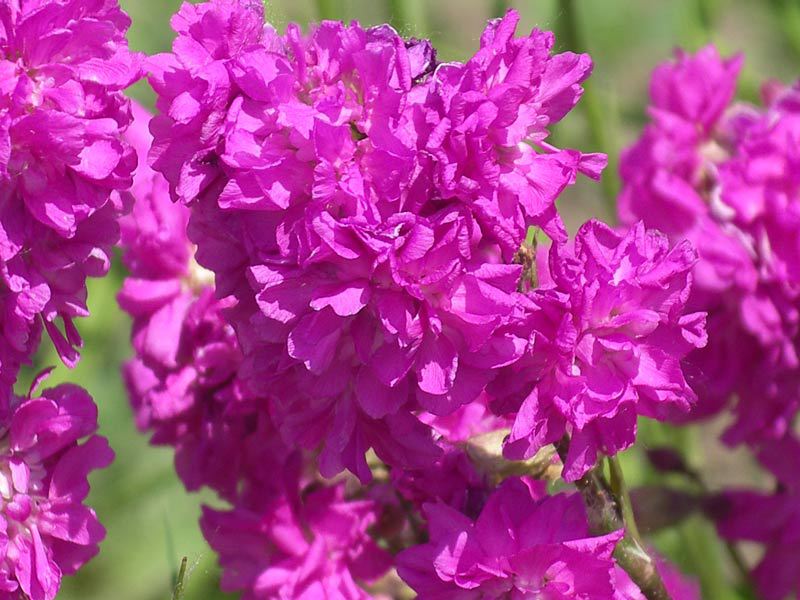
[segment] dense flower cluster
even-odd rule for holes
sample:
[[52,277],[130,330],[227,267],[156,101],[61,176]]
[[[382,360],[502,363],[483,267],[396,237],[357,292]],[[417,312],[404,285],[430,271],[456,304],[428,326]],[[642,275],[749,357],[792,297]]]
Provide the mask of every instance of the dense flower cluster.
[[[476,521],[445,505],[432,504],[426,505],[426,515],[431,522],[429,543],[405,550],[398,558],[399,573],[423,599],[454,597],[487,598],[541,596],[614,598],[615,565],[611,555],[623,532],[617,532],[594,538],[589,533],[583,504],[578,494],[547,496],[542,482],[508,479],[492,494]],[[575,570],[581,570],[577,578]]]
[[42,397],[14,398],[9,411],[3,415],[1,424],[0,483],[0,598],[26,598],[33,600],[52,600],[58,591],[62,576],[74,573],[98,552],[98,544],[106,535],[93,510],[83,504],[89,490],[87,475],[93,470],[108,467],[114,456],[105,438],[93,434],[97,429],[97,410],[90,396],[77,386],[63,385],[43,392]]
[[111,251],[119,236],[118,219],[129,204],[127,193],[136,163],[135,152],[120,138],[131,119],[129,103],[121,91],[141,76],[142,56],[129,51],[125,35],[130,21],[115,0],[0,0],[0,417],[2,421],[2,489],[0,495],[0,562],[2,566],[1,597],[52,600],[58,591],[62,575],[73,573],[96,553],[104,532],[93,511],[82,504],[88,492],[87,473],[108,465],[113,456],[104,438],[92,436],[81,446],[77,443],[97,430],[97,410],[87,392],[67,384],[45,392],[41,398],[20,397],[13,392],[21,366],[30,363],[44,328],[66,366],[75,366],[82,341],[73,319],[87,316],[86,279],[107,274]]
[[255,409],[235,377],[243,358],[232,329],[223,318],[221,312],[226,303],[214,299],[213,276],[193,263],[193,248],[186,235],[189,210],[170,201],[166,181],[145,164],[151,138],[147,128],[151,116],[138,105],[134,105],[135,122],[126,135],[143,159],[136,172],[132,189],[135,200],[132,212],[121,220],[121,244],[125,250],[124,261],[130,271],[118,298],[121,307],[133,317],[132,339],[136,357],[125,365],[123,372],[140,429],[153,429],[153,443],[176,445],[176,468],[190,491],[207,484],[226,496],[234,495],[245,456],[241,454],[251,427],[247,422]]
[[795,463],[800,447],[793,432],[800,406],[800,193],[798,141],[800,137],[800,88],[770,83],[763,88],[764,108],[731,102],[742,58],[722,59],[711,46],[693,55],[679,53],[675,61],[657,68],[651,84],[652,120],[639,140],[623,157],[622,174],[626,186],[620,198],[620,215],[625,223],[640,219],[675,238],[695,241],[700,257],[694,269],[695,284],[688,302],[693,309],[708,311],[709,344],[685,358],[700,400],[689,418],[712,416],[732,402],[735,419],[722,438],[730,444],[747,443],[779,483],[776,493],[736,490],[720,493],[710,505],[721,534],[731,540],[747,540],[765,544],[765,553],[751,574],[762,598],[778,600],[800,592],[796,558],[800,545],[800,507]]
[[[214,0],[184,4],[170,22],[177,35],[171,51],[147,59],[127,49],[128,18],[115,0],[0,0],[0,599],[53,600],[62,580],[94,556],[105,533],[86,501],[90,471],[108,466],[114,454],[97,432],[97,408],[87,392],[69,384],[36,393],[45,371],[23,396],[14,388],[46,332],[66,366],[75,366],[82,341],[74,321],[87,315],[86,277],[104,275],[118,241],[129,272],[117,301],[132,318],[133,357],[122,367],[137,426],[156,444],[174,447],[176,469],[187,490],[212,489],[222,505],[203,507],[200,526],[223,567],[222,588],[250,599],[383,599],[415,592],[423,599],[544,598],[609,600],[698,599],[698,587],[651,552],[637,531],[618,462],[600,463],[635,444],[639,418],[683,422],[735,410],[725,441],[747,444],[779,483],[774,491],[711,490],[680,456],[662,448],[658,468],[688,476],[696,490],[645,489],[636,510],[647,518],[647,500],[680,497],[715,520],[722,538],[760,542],[766,548],[751,577],[766,600],[800,594],[800,487],[794,463],[800,449],[795,430],[800,394],[800,86],[765,85],[763,108],[732,102],[742,58],[722,59],[712,46],[656,68],[651,85],[650,124],[622,159],[618,230],[591,219],[570,239],[555,204],[580,173],[598,179],[607,157],[553,146],[549,131],[578,103],[593,65],[588,55],[554,51],[554,35],[538,29],[517,37],[518,13],[488,22],[475,54],[464,62],[440,62],[430,41],[402,38],[392,27],[325,21],[304,30],[292,23],[282,35],[265,23],[262,0]],[[158,98],[155,117],[122,95],[145,71]],[[580,490],[549,493],[548,483],[558,478]]]
[[[184,7],[173,22],[179,35],[174,54],[154,58],[152,79],[162,114],[154,120],[153,166],[165,174],[177,199],[196,202],[191,228],[200,263],[215,272],[219,295],[233,294],[238,305],[229,313],[245,353],[244,376],[254,390],[281,398],[272,411],[285,438],[312,448],[322,441],[321,472],[331,476],[346,467],[365,481],[371,476],[363,455],[372,447],[385,462],[404,467],[421,467],[437,454],[428,429],[413,414],[420,409],[443,416],[476,399],[499,368],[518,360],[527,343],[505,327],[512,316],[521,266],[509,264],[531,224],[541,226],[559,240],[565,237],[553,201],[580,169],[596,169],[600,159],[546,146],[546,125],[560,118],[579,99],[579,83],[591,70],[588,57],[569,54],[551,56],[552,36],[535,30],[528,38],[514,39],[515,14],[490,25],[482,39],[482,50],[466,64],[438,65],[427,42],[405,42],[386,26],[370,29],[327,22],[316,26],[307,37],[291,26],[284,37],[260,26],[262,13],[248,3],[215,2]],[[209,29],[231,32],[224,44],[203,33]],[[203,53],[185,51],[200,43]]]
[[800,407],[800,274],[796,258],[800,255],[800,200],[797,141],[800,134],[800,89],[775,86],[765,87],[765,109],[731,103],[742,58],[721,59],[712,46],[694,55],[679,53],[674,63],[662,65],[654,74],[651,86],[653,120],[637,143],[624,154],[621,172],[626,185],[620,198],[620,216],[627,223],[640,219],[670,235],[674,240],[689,239],[697,245],[699,254],[690,306],[708,312],[710,345],[687,358],[700,399],[694,417],[715,413],[735,394],[737,419],[725,435],[728,442],[757,444],[784,436]]
[[377,504],[370,500],[353,501],[344,499],[344,485],[308,490],[303,497],[282,496],[265,502],[261,494],[254,495],[252,503],[239,505],[234,511],[221,512],[206,508],[201,519],[201,526],[210,544],[220,555],[220,563],[224,570],[222,586],[229,591],[245,590],[243,598],[250,600],[265,598],[287,598],[308,599],[330,597],[356,600],[372,598],[357,582],[371,583],[383,576],[392,562],[391,555],[376,544],[367,533],[377,520]]
[[704,313],[684,314],[691,282],[690,271],[697,257],[687,241],[670,249],[667,239],[637,224],[623,236],[597,221],[590,221],[580,229],[572,247],[553,245],[548,262],[538,271],[540,286],[528,297],[526,323],[534,333],[532,350],[498,379],[492,391],[501,392],[496,411],[512,410],[516,416],[506,448],[508,458],[529,458],[547,444],[557,443],[569,432],[570,442],[564,465],[564,479],[575,480],[596,464],[599,452],[612,456],[635,443],[636,418],[642,415],[663,420],[671,411],[688,411],[695,397],[685,379],[679,362],[688,352],[705,344]]
[[[506,457],[529,459],[546,444],[570,440],[564,477],[575,480],[597,463],[600,453],[613,454],[634,443],[638,414],[662,419],[694,402],[680,365],[686,353],[705,344],[704,314],[685,312],[696,256],[688,242],[670,246],[664,237],[638,226],[623,236],[597,222],[589,222],[571,244],[554,202],[579,173],[598,178],[606,157],[557,148],[548,143],[549,129],[578,102],[592,63],[587,55],[553,54],[553,35],[539,30],[515,38],[519,16],[513,11],[487,25],[477,53],[464,63],[439,63],[428,41],[402,39],[393,29],[325,21],[304,33],[294,24],[282,36],[263,22],[263,6],[255,0],[216,0],[183,6],[171,21],[177,35],[172,52],[149,59],[149,79],[158,96],[149,167],[141,167],[134,183],[135,207],[123,224],[123,244],[130,275],[118,299],[133,318],[134,358],[124,369],[139,427],[153,433],[153,443],[175,445],[178,472],[189,490],[208,485],[230,504],[228,509],[205,508],[200,525],[224,567],[223,587],[249,598],[370,598],[369,585],[391,573],[392,555],[401,551],[400,574],[411,586],[445,598],[450,584],[488,596],[545,591],[562,597],[641,598],[641,592],[610,556],[623,531],[592,536],[579,495],[546,497],[544,485],[487,467],[481,444],[497,440],[496,463],[507,432]],[[480,535],[463,546],[476,518],[490,529],[509,517],[527,532],[570,513],[562,528],[503,548]],[[526,240],[532,227],[552,240],[549,262],[539,266]],[[559,460],[550,454],[541,469],[547,473]]]
[[[417,593],[420,600],[500,598],[605,598],[617,600],[642,600],[641,592],[612,558],[613,549],[622,537],[622,530],[601,536],[591,536],[587,523],[585,508],[578,494],[559,494],[548,496],[543,482],[512,477],[500,485],[486,503],[477,519],[472,519],[444,504],[427,504],[425,511],[430,523],[430,540],[425,544],[408,549],[398,556],[398,569],[401,576]],[[700,597],[695,585],[662,566],[668,591],[675,600],[694,600]]]
[[[317,478],[304,473],[302,457],[282,443],[263,400],[250,393],[238,376],[243,357],[236,337],[222,312],[231,302],[214,298],[214,276],[194,263],[194,247],[187,238],[188,207],[170,202],[167,180],[142,163],[136,173],[132,190],[135,200],[132,212],[121,220],[124,260],[130,272],[119,295],[119,305],[133,317],[132,343],[136,356],[124,366],[123,372],[139,428],[152,432],[152,443],[176,447],[176,470],[189,491],[208,486],[235,506],[228,511],[205,508],[201,524],[208,541],[219,554],[224,573],[222,586],[229,591],[245,590],[245,598],[314,598],[336,592],[347,598],[367,598],[355,581],[372,581],[383,575],[391,561],[367,534],[367,529],[378,520],[379,508],[374,501],[345,499],[343,485],[321,485]],[[147,128],[151,115],[134,103],[134,124],[125,135],[144,158],[152,140]]]
[[[36,345],[43,324],[65,363],[74,365],[81,341],[72,319],[87,315],[85,277],[104,275],[110,266],[109,253],[119,234],[116,222],[124,203],[118,192],[129,188],[136,161],[133,151],[119,140],[119,132],[131,122],[127,100],[120,92],[140,76],[140,57],[128,51],[124,33],[130,21],[114,0],[88,3],[75,0],[28,1],[4,0],[0,3],[0,236],[0,298],[3,316],[0,379],[5,387],[13,385],[19,365],[27,361]],[[63,321],[63,333],[56,324],[59,318]]]

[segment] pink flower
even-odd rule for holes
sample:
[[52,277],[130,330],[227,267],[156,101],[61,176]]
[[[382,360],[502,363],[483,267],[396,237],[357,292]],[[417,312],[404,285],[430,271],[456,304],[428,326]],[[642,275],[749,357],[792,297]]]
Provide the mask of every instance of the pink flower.
[[616,567],[611,554],[622,535],[621,531],[598,537],[590,536],[585,510],[578,494],[546,495],[544,483],[517,478],[506,480],[491,496],[475,521],[444,504],[427,504],[425,513],[429,523],[430,541],[404,551],[398,557],[398,574],[418,593],[420,600],[454,598],[462,599],[542,597],[616,599]]
[[16,398],[10,412],[3,416],[0,494],[0,596],[11,598],[23,594],[32,600],[53,600],[58,592],[62,576],[74,573],[98,552],[98,543],[105,537],[105,531],[98,521],[94,511],[83,504],[89,490],[87,475],[93,470],[107,467],[114,458],[105,438],[93,434],[97,429],[97,410],[89,394],[76,386],[62,385],[46,391],[38,398]]
[[153,139],[148,129],[152,116],[138,103],[132,102],[131,106],[134,120],[123,138],[136,150],[139,160],[130,191],[134,200],[130,213],[120,220],[121,238],[120,243],[125,248],[124,261],[129,270],[138,278],[153,280],[188,277],[192,256],[192,246],[188,240],[186,230],[190,212],[186,207],[174,204],[170,199],[168,185],[163,176],[149,167],[147,163],[147,155]]
[[742,57],[722,60],[712,46],[692,56],[680,52],[675,63],[662,65],[654,73],[651,88],[653,120],[640,139],[623,157],[622,174],[625,185],[620,198],[620,219],[629,224],[639,219],[667,233],[674,241],[689,239],[698,247],[699,259],[694,269],[695,285],[688,304],[695,309],[708,311],[711,344],[687,357],[686,364],[701,402],[687,415],[674,415],[677,420],[702,418],[721,410],[735,394],[737,419],[724,438],[730,443],[754,443],[783,436],[797,411],[800,384],[800,274],[793,258],[800,250],[800,181],[795,174],[799,158],[796,147],[800,126],[797,89],[770,88],[765,110],[738,104],[730,106]]
[[[205,485],[214,489],[226,498],[234,498],[245,472],[260,470],[259,461],[281,444],[262,404],[245,391],[237,377],[243,358],[234,332],[221,313],[231,302],[214,298],[213,275],[199,267],[193,260],[194,249],[187,236],[188,208],[171,202],[166,181],[142,160],[135,176],[132,190],[135,200],[131,213],[121,220],[124,260],[131,272],[119,295],[119,303],[133,318],[132,342],[137,355],[124,366],[123,373],[139,428],[151,431],[153,444],[174,446],[176,468],[187,489],[195,490]],[[146,152],[151,140],[147,127],[150,116],[139,105],[134,105],[135,122],[126,136],[140,153]]]
[[226,60],[261,42],[264,25],[263,4],[256,0],[217,0],[196,5],[186,2],[170,22],[179,36],[174,45],[174,53],[156,55],[148,61],[149,82],[159,96],[157,107],[162,113],[153,120],[151,129],[155,137],[151,155],[155,169],[164,174],[174,195],[186,202],[193,200],[219,173],[215,152],[226,111],[233,97],[233,85],[226,64]]
[[779,439],[789,430],[800,405],[800,273],[796,258],[800,252],[800,181],[796,174],[796,165],[800,165],[800,156],[796,144],[800,131],[800,91],[795,87],[778,94],[762,116],[750,118],[739,126],[735,156],[720,166],[721,199],[732,209],[732,220],[740,232],[739,239],[749,250],[759,274],[758,287],[737,299],[740,326],[758,351],[750,359],[738,389],[737,421],[726,434],[726,441],[755,443],[768,438]]
[[757,276],[748,254],[723,221],[724,211],[717,196],[718,174],[717,165],[728,153],[729,128],[724,113],[733,96],[743,57],[722,60],[713,46],[708,46],[694,56],[678,51],[675,62],[660,65],[653,73],[651,84],[651,122],[636,144],[622,153],[621,174],[624,184],[619,200],[620,220],[629,226],[641,220],[649,227],[660,230],[676,242],[688,238],[698,249],[699,258],[696,270],[696,290],[717,292],[733,286],[752,287]]
[[[154,120],[154,167],[165,174],[177,199],[192,203],[191,238],[198,246],[198,262],[215,273],[218,296],[237,299],[226,311],[243,348],[242,380],[254,393],[271,398],[270,411],[286,442],[312,448],[322,444],[321,469],[327,477],[347,468],[366,481],[370,475],[363,455],[371,447],[389,464],[418,469],[438,453],[418,415],[421,410],[443,417],[478,398],[498,369],[519,359],[526,342],[503,328],[513,313],[521,267],[507,264],[531,224],[560,223],[552,202],[580,169],[597,174],[602,159],[545,145],[547,126],[561,119],[580,97],[580,82],[590,73],[589,57],[567,54],[551,57],[552,36],[539,32],[515,41],[516,12],[488,26],[479,53],[465,65],[437,65],[429,43],[400,38],[391,28],[327,22],[313,26],[306,36],[294,25],[282,36],[254,24],[262,15],[249,2],[217,2],[183,9],[173,23],[178,34],[173,53],[155,59],[152,79],[163,115]],[[496,173],[471,172],[486,158]],[[533,141],[546,156],[530,150],[524,140]]]
[[[119,234],[116,219],[124,209],[119,193],[129,187],[136,159],[134,153],[119,137],[130,121],[128,103],[121,91],[140,77],[140,57],[128,50],[125,33],[130,21],[115,1],[51,0],[30,1],[4,0],[0,4],[0,96],[0,299],[4,316],[2,339],[7,348],[0,352],[0,379],[6,382],[14,380],[18,368],[37,343],[43,322],[65,364],[74,365],[78,357],[76,349],[82,343],[72,320],[87,315],[85,277],[105,275],[110,265],[109,253]],[[63,331],[55,325],[59,316],[63,322]]]
[[244,600],[288,598],[307,600],[322,598],[339,598],[349,600],[368,600],[371,596],[358,584],[373,582],[382,576],[391,564],[391,557],[369,537],[368,530],[377,520],[376,505],[368,500],[345,500],[343,484],[309,490],[301,495],[288,494],[270,501],[236,506],[232,511],[218,511],[205,507],[201,521],[203,531],[212,548],[218,552],[223,570],[222,586],[225,591],[240,591]]
[[529,226],[542,227],[552,239],[565,240],[566,232],[555,207],[555,199],[567,185],[573,183],[578,169],[597,179],[606,162],[605,155],[583,155],[573,150],[561,151],[544,142],[549,134],[548,128],[562,119],[577,103],[583,91],[581,84],[591,73],[592,61],[588,55],[568,52],[553,55],[554,34],[534,29],[528,36],[513,37],[520,17],[516,11],[510,10],[503,19],[491,21],[482,35],[480,49],[467,63],[443,63],[434,74],[423,115],[431,130],[424,133],[424,151],[433,155],[433,185],[442,198],[457,198],[470,206],[483,226],[497,237],[508,261],[518,249]]
[[[495,407],[499,412],[517,412],[505,452],[510,458],[528,458],[547,444],[558,442],[566,434],[570,435],[570,449],[565,462],[564,479],[576,480],[595,464],[599,451],[610,456],[634,444],[638,415],[664,420],[672,411],[688,411],[695,398],[685,379],[680,362],[689,351],[706,343],[703,313],[684,314],[696,256],[688,241],[671,248],[666,238],[637,224],[623,237],[598,221],[589,221],[578,231],[573,249],[554,245],[550,254],[550,274],[539,273],[542,287],[530,294],[526,326],[534,329],[533,346],[527,359],[510,367],[507,375],[497,379]],[[514,381],[518,389],[509,389],[508,380]],[[508,397],[521,399],[519,406]]]

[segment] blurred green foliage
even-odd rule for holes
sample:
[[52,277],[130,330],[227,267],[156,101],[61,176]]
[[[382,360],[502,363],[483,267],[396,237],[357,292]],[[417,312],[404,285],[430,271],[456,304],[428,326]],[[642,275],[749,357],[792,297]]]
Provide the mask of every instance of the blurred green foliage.
[[[795,77],[800,48],[800,10],[795,0],[569,0],[541,0],[518,2],[499,0],[384,0],[277,0],[267,4],[267,17],[281,30],[290,19],[304,24],[322,17],[359,20],[366,25],[391,20],[404,35],[432,37],[442,60],[463,59],[476,48],[485,19],[513,5],[522,12],[522,30],[536,26],[566,33],[568,9],[572,11],[580,40],[569,34],[558,41],[564,49],[564,38],[592,54],[596,66],[591,85],[596,104],[594,114],[605,133],[598,137],[580,109],[555,131],[558,143],[588,151],[604,150],[615,156],[636,134],[643,123],[649,71],[678,45],[694,49],[712,39],[725,52],[744,51],[747,58],[741,93],[747,99],[757,99],[759,82],[772,77],[788,80]],[[47,383],[71,380],[89,389],[100,407],[101,430],[118,453],[114,466],[94,476],[91,501],[109,531],[100,555],[75,577],[67,580],[60,597],[66,600],[154,600],[171,598],[173,581],[182,556],[187,556],[189,567],[185,596],[189,600],[212,600],[229,597],[218,592],[218,571],[213,554],[202,539],[196,523],[201,502],[214,501],[211,495],[186,494],[174,473],[169,449],[149,447],[145,437],[135,430],[119,374],[119,365],[129,354],[129,322],[116,306],[115,295],[124,276],[118,260],[110,277],[90,283],[91,318],[78,324],[86,341],[81,363],[72,373],[60,366]],[[677,530],[658,535],[655,542],[687,571],[701,574],[706,597],[715,599],[740,598],[728,583],[732,572],[708,526],[696,519]],[[169,17],[180,6],[180,0],[120,0],[134,21],[129,35],[133,48],[151,53],[168,50],[171,40]],[[566,194],[560,205],[572,229],[589,216],[609,217],[600,186],[583,181]],[[650,423],[641,430],[644,443],[679,445],[698,466],[707,447],[691,440],[692,432],[677,436]],[[647,482],[650,473],[640,454],[630,452],[622,458],[629,482]],[[150,107],[154,97],[145,84],[137,84],[130,93]],[[58,363],[51,349],[45,349],[37,359],[37,368]]]

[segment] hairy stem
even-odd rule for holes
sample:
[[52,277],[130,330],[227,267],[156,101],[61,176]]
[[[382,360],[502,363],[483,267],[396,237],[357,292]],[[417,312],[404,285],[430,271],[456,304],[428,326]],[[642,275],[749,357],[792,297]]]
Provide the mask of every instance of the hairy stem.
[[[612,486],[606,480],[600,467],[595,467],[575,483],[582,497],[586,507],[590,529],[594,535],[604,535],[625,528],[625,536],[616,546],[614,556],[620,567],[624,569],[648,600],[671,600],[653,559],[647,552],[638,537],[638,531],[634,534],[630,529],[625,527],[624,508],[625,502],[616,497]],[[559,455],[564,462],[569,448],[569,440],[566,435],[556,446]],[[621,470],[617,464],[618,473],[615,475],[612,467],[612,479],[616,478],[615,483],[625,488]],[[626,501],[630,508],[630,497]],[[630,523],[634,523],[631,514]]]
[[[583,82],[584,92],[580,102],[587,121],[592,143],[597,151],[606,153],[609,161],[601,179],[606,207],[612,221],[616,216],[616,199],[618,192],[616,150],[613,146],[611,135],[606,125],[609,121],[609,108],[603,106],[595,90],[594,84],[590,81]],[[559,18],[561,22],[560,33],[563,37],[564,46],[574,52],[587,52],[588,49],[583,34],[574,0],[560,0],[561,11]]]

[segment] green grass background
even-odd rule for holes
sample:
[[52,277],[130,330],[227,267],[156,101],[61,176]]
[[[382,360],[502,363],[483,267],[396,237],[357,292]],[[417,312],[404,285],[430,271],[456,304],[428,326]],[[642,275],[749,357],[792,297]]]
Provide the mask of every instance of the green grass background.
[[[91,501],[109,531],[100,555],[76,576],[65,581],[60,597],[65,600],[165,600],[171,597],[172,580],[183,555],[189,558],[190,572],[186,594],[188,600],[213,600],[232,597],[218,592],[218,571],[214,557],[197,530],[200,503],[214,498],[185,492],[174,474],[170,450],[150,447],[134,427],[119,373],[119,365],[129,354],[129,321],[116,307],[115,294],[124,275],[118,261],[110,278],[90,282],[91,318],[78,323],[86,342],[81,363],[72,373],[60,366],[48,382],[74,381],[89,389],[100,407],[101,432],[109,438],[118,458],[110,469],[93,475]],[[643,121],[649,71],[678,45],[694,49],[712,39],[726,52],[743,51],[748,55],[740,94],[755,100],[761,80],[774,77],[788,81],[796,76],[800,46],[800,3],[789,0],[574,0],[569,8],[563,0],[529,0],[511,3],[522,12],[522,30],[536,26],[562,33],[567,8],[575,11],[584,37],[581,42],[597,62],[591,83],[603,136],[599,140],[579,108],[555,131],[558,143],[587,151],[602,150],[614,155],[635,136]],[[464,59],[475,49],[485,20],[507,4],[493,0],[386,0],[277,0],[267,4],[267,17],[281,30],[289,20],[306,24],[324,14],[369,25],[392,19],[403,34],[432,37],[444,60]],[[687,569],[701,574],[706,598],[745,598],[730,587],[730,568],[705,524],[696,521],[657,539],[659,546]],[[181,3],[177,0],[120,0],[134,20],[129,36],[133,48],[151,53],[168,50],[172,38],[168,19]],[[661,428],[649,427],[644,438],[692,448],[692,461],[711,460],[713,475],[721,481],[741,472],[741,455],[720,455],[704,443],[692,442],[693,431],[678,438]],[[571,228],[589,216],[607,216],[600,185],[581,183],[564,196],[560,204]],[[639,457],[634,455],[624,458],[629,479],[642,482],[650,476]],[[37,358],[37,368],[57,363],[53,353],[47,346]],[[131,93],[146,104],[152,103],[152,93],[141,83]],[[612,169],[608,186],[613,187],[615,174]]]

